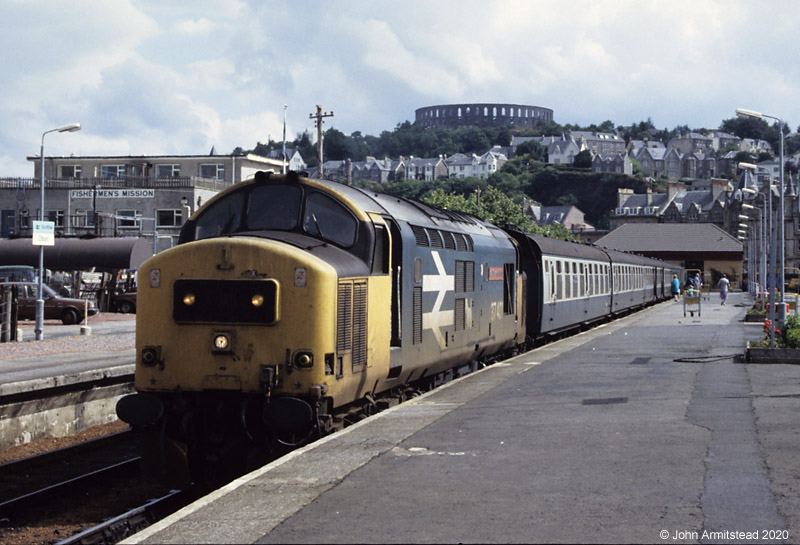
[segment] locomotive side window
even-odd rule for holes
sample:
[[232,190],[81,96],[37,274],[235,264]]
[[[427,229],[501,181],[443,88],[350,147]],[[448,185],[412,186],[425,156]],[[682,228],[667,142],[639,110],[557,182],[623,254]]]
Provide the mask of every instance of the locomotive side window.
[[515,314],[516,289],[515,263],[504,263],[504,297],[503,301],[504,305],[504,314]]
[[321,193],[312,193],[307,200],[304,225],[305,231],[312,235],[317,235],[324,239],[345,247],[352,246],[355,241],[357,229],[357,221],[345,207],[333,199]]
[[229,195],[213,204],[207,209],[203,213],[198,219],[195,229],[195,239],[198,240],[229,234],[236,231],[240,228],[244,206],[244,196],[240,191]]
[[252,230],[294,230],[298,225],[302,200],[302,190],[299,186],[279,185],[267,185],[254,188],[250,193],[247,206],[247,227]]
[[390,245],[388,232],[383,225],[375,224],[375,240],[373,258],[372,272],[377,273],[388,274],[390,267],[390,258],[389,251]]

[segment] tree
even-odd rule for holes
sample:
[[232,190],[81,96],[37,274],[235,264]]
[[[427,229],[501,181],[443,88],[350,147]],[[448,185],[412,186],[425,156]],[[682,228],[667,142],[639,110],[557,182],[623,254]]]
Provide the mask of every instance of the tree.
[[560,196],[556,199],[556,203],[560,206],[576,206],[579,202],[577,197],[572,194],[568,194]]
[[575,156],[573,165],[577,168],[591,168],[593,159],[591,151],[587,149],[580,152]]
[[636,158],[631,157],[630,159],[632,164],[632,176],[640,179],[644,177],[644,172],[640,162]]
[[476,189],[474,197],[467,197],[453,193],[446,193],[440,188],[434,190],[422,199],[425,203],[443,208],[469,213],[490,223],[500,226],[513,226],[527,232],[535,232],[538,227],[528,216],[523,215],[521,206],[492,186],[487,186],[485,190]]
[[344,160],[350,157],[349,140],[342,132],[334,128],[329,128],[324,134],[323,146],[324,160]]
[[526,155],[531,159],[538,161],[546,162],[547,149],[543,146],[534,140],[529,140],[531,141],[524,142],[516,147],[515,156],[524,156]]

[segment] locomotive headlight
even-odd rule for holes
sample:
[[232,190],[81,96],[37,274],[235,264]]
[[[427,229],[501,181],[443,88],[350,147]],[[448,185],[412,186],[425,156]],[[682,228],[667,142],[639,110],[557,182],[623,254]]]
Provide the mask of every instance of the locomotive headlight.
[[253,307],[261,307],[264,303],[264,297],[259,294],[255,294],[257,295],[253,295],[251,299],[251,303]]
[[182,302],[187,306],[190,306],[194,304],[196,300],[196,296],[192,293],[188,293],[183,296]]
[[230,338],[227,334],[222,333],[214,335],[213,343],[215,350],[220,351],[228,351],[230,348]]
[[314,361],[313,354],[309,351],[301,351],[294,354],[294,365],[301,368],[309,368],[313,367]]

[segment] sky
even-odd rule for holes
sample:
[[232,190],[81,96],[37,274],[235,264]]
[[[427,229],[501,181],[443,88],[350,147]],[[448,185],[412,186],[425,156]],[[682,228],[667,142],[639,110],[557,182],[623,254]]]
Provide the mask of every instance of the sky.
[[533,105],[553,109],[556,123],[587,125],[608,120],[623,126],[650,118],[657,128],[717,128],[740,107],[782,118],[794,132],[800,122],[800,31],[800,2],[725,0],[573,0],[569,2],[530,0],[291,0],[0,0],[0,76],[0,177],[32,177],[34,169],[27,157],[39,155],[43,132],[75,122],[83,124],[80,132],[47,134],[45,156],[161,155],[227,154],[238,146],[249,150],[259,142],[282,139],[285,107],[287,141],[315,127],[310,117],[318,105],[335,116],[325,119],[324,129],[378,135],[414,118],[416,108],[439,104],[489,102]]

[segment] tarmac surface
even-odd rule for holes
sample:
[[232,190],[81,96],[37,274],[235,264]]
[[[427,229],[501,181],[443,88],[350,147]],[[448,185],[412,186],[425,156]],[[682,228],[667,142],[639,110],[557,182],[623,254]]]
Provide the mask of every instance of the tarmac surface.
[[134,353],[135,315],[113,314],[89,318],[90,335],[81,335],[81,324],[67,326],[52,320],[44,321],[43,341],[34,341],[34,322],[24,321],[20,323],[23,342],[0,343],[0,395],[45,388],[66,382],[78,382],[95,378],[99,374],[116,374],[134,373]]
[[550,543],[753,543],[800,542],[800,365],[746,365],[739,362],[747,341],[763,337],[762,325],[742,323],[749,296],[733,293],[724,307],[713,297],[703,302],[702,316],[684,317],[682,304],[671,301],[492,366],[366,420],[290,454],[227,485],[122,543]]

